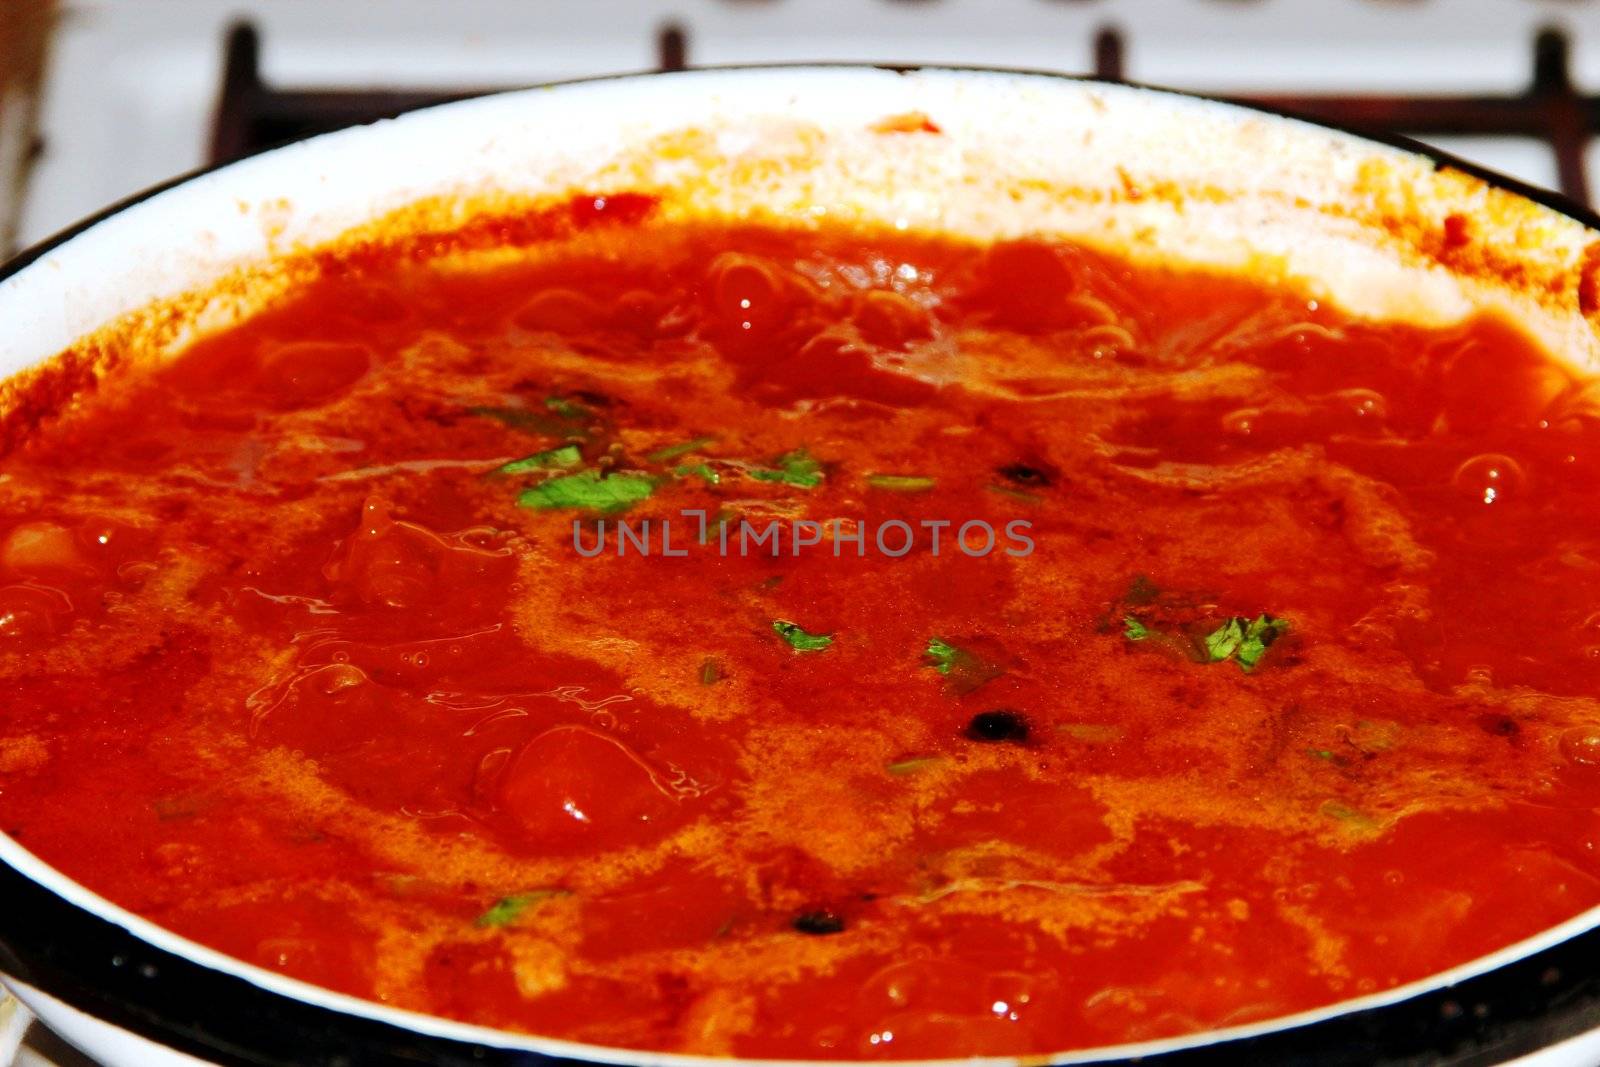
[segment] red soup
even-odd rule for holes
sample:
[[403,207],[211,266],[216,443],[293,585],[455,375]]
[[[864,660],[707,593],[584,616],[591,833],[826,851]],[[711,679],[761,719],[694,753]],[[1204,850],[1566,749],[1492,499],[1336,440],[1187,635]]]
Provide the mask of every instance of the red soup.
[[1255,1021],[1406,983],[1516,941],[1600,901],[1600,395],[1501,320],[1434,330],[1359,320],[1283,287],[1128,264],[1067,244],[1028,240],[987,247],[893,234],[652,223],[643,201],[622,222],[502,255],[493,267],[447,270],[403,247],[330,257],[287,298],[156,367],[134,358],[65,407],[22,394],[0,490],[0,827],[66,874],[164,926],[262,967],[387,1004],[503,1028],[630,1048],[760,1056],[851,1058],[1049,1052]]

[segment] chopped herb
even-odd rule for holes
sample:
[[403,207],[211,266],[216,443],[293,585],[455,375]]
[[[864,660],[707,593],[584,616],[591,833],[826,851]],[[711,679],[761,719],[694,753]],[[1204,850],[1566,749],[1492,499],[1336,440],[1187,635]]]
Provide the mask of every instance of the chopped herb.
[[642,474],[616,473],[605,475],[595,471],[586,471],[551,479],[521,492],[517,501],[519,506],[543,510],[558,509],[588,509],[606,513],[621,511],[649,497],[655,489],[655,479]]
[[689,441],[661,448],[646,454],[645,459],[650,462],[657,463],[664,463],[700,450],[714,443],[717,438],[710,436],[702,436]]
[[[1204,664],[1233,659],[1246,674],[1255,669],[1273,643],[1290,630],[1290,622],[1264,613],[1251,620],[1238,616],[1230,617],[1220,626],[1200,637],[1192,628],[1181,627],[1168,631],[1160,630],[1131,614],[1122,615],[1124,637],[1131,642],[1147,642],[1159,648],[1182,653],[1184,657]],[[1129,604],[1153,602],[1163,594],[1146,578],[1138,576],[1121,602]],[[1102,633],[1110,628],[1103,621]]]
[[802,447],[779,456],[772,461],[774,467],[766,469],[756,469],[749,471],[750,477],[760,481],[785,483],[809,489],[821,483],[823,476],[821,464]]
[[892,775],[899,776],[909,775],[941,762],[941,757],[914,757],[890,763],[885,766],[886,772]]
[[989,491],[1018,500],[1033,503],[1039,503],[1043,498],[1036,494],[996,484],[992,484],[986,487]]
[[1335,758],[1335,754],[1331,750],[1323,749],[1311,748],[1306,751],[1312,757],[1320,760],[1331,761]]
[[713,685],[724,677],[720,665],[716,659],[706,658],[701,665],[699,673],[699,680],[702,685]]
[[529,908],[538,903],[550,898],[570,895],[570,891],[564,889],[546,888],[501,898],[475,920],[475,925],[480,928],[501,927],[512,924]]
[[514,474],[537,470],[556,469],[569,469],[581,465],[581,453],[576,445],[567,445],[537,453],[503,464],[495,473],[504,474]]
[[934,478],[924,476],[885,474],[869,474],[866,478],[867,484],[873,488],[897,492],[921,492],[933,489],[936,483]]
[[784,639],[796,652],[814,652],[824,650],[832,644],[834,639],[831,634],[811,634],[795,623],[780,619],[772,621],[771,626],[774,632]]
[[595,418],[595,412],[580,404],[558,397],[547,398],[544,411],[522,407],[500,406],[477,406],[468,408],[468,414],[494,419],[512,428],[528,432],[567,438],[579,438],[589,436],[584,424]]
[[704,480],[707,485],[714,486],[720,484],[720,475],[707,464],[702,464],[678,466],[672,469],[672,473],[678,477],[697,476]]
[[925,656],[929,661],[928,665],[934,668],[942,675],[948,675],[955,666],[959,657],[963,654],[958,648],[937,637],[929,638]]
[[1204,645],[1209,661],[1216,662],[1233,657],[1242,669],[1247,672],[1253,670],[1273,642],[1289,629],[1289,622],[1263,614],[1250,621],[1237,616],[1231,618],[1219,628],[1206,635]]
[[930,637],[924,653],[925,665],[932,668],[947,679],[949,689],[958,694],[969,693],[1004,673],[1001,668],[969,650],[954,645],[940,637]]

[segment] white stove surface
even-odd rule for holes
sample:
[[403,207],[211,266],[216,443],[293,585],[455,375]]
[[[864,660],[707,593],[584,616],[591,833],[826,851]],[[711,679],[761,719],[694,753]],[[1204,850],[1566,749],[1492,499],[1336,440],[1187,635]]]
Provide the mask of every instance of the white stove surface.
[[[686,29],[690,64],[825,60],[952,63],[1084,72],[1092,68],[1092,36],[1103,27],[1117,27],[1127,45],[1124,75],[1132,80],[1205,91],[1512,93],[1531,79],[1532,37],[1541,26],[1563,26],[1573,39],[1572,72],[1581,90],[1600,91],[1600,0],[843,0],[681,0],[661,5],[623,0],[367,0],[63,0],[38,121],[45,151],[32,172],[20,209],[20,241],[32,244],[115,201],[204,163],[229,24],[245,16],[261,31],[263,75],[280,86],[432,88],[520,86],[558,79],[655,67],[657,29],[670,21]],[[1534,138],[1431,138],[1442,148],[1538,185],[1554,186],[1557,168],[1549,148]],[[39,1067],[89,1063],[53,1039],[22,1041],[27,1013],[0,993],[0,1064]],[[1600,1031],[1517,1061],[1518,1067],[1589,1067],[1600,1063]],[[1589,151],[1592,197],[1600,202],[1599,140]]]

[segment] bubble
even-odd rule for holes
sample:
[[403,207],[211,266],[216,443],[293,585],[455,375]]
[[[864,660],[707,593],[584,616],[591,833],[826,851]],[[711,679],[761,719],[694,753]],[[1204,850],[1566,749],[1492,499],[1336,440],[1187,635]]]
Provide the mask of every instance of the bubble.
[[1224,433],[1247,438],[1255,431],[1263,413],[1262,409],[1257,407],[1246,407],[1230,412],[1221,418],[1221,428]]
[[366,375],[374,360],[373,352],[362,344],[318,341],[300,341],[265,345],[260,358],[262,386],[279,406],[291,408],[310,406],[341,392]]
[[777,267],[757,257],[731,252],[719,254],[709,267],[707,277],[712,310],[728,325],[763,335],[783,325],[788,303],[783,276]]
[[1363,423],[1380,424],[1388,417],[1387,399],[1380,392],[1363,388],[1352,388],[1333,393],[1327,399],[1340,409],[1347,412]]
[[1527,479],[1520,465],[1506,454],[1486,453],[1470,458],[1458,467],[1453,477],[1453,485],[1467,501],[1484,505],[1503,504],[1520,496],[1526,489]]
[[581,292],[564,288],[553,288],[537,293],[512,315],[515,325],[527,330],[566,333],[584,332],[601,324],[606,316],[605,309],[597,302]]
[[118,565],[116,572],[117,577],[124,582],[136,585],[141,583],[150,576],[158,572],[159,568],[156,563],[145,561],[129,561]]
[[15,638],[34,639],[50,636],[55,630],[55,615],[62,612],[67,602],[64,595],[36,587],[14,585],[0,588],[0,642]]
[[866,341],[883,348],[899,349],[913,341],[930,337],[933,332],[931,317],[925,309],[910,299],[892,291],[882,290],[871,290],[859,295],[852,318]]
[[1568,729],[1560,735],[1559,748],[1562,755],[1571,763],[1587,768],[1600,769],[1600,727],[1590,726],[1581,726]]

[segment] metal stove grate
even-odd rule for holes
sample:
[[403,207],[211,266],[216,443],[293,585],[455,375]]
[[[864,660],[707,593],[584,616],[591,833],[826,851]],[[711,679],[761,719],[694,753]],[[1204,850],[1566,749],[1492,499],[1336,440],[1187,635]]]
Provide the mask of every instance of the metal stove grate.
[[[1238,96],[1239,100],[1329,121],[1352,129],[1396,133],[1423,138],[1452,135],[1532,137],[1548,145],[1556,158],[1560,192],[1584,204],[1589,202],[1584,159],[1590,138],[1600,135],[1600,95],[1585,96],[1576,89],[1570,75],[1568,36],[1559,29],[1544,29],[1532,41],[1532,75],[1526,90],[1512,95],[1272,94]],[[284,141],[390,117],[405,110],[478,95],[491,89],[466,87],[433,90],[281,88],[264,81],[260,69],[260,37],[253,26],[244,22],[229,30],[223,81],[210,144],[211,162],[224,162]],[[689,65],[690,33],[679,23],[665,23],[656,30],[656,52],[659,70],[683,70]],[[1118,29],[1105,27],[1095,36],[1094,75],[1120,81],[1125,67],[1126,39]]]

